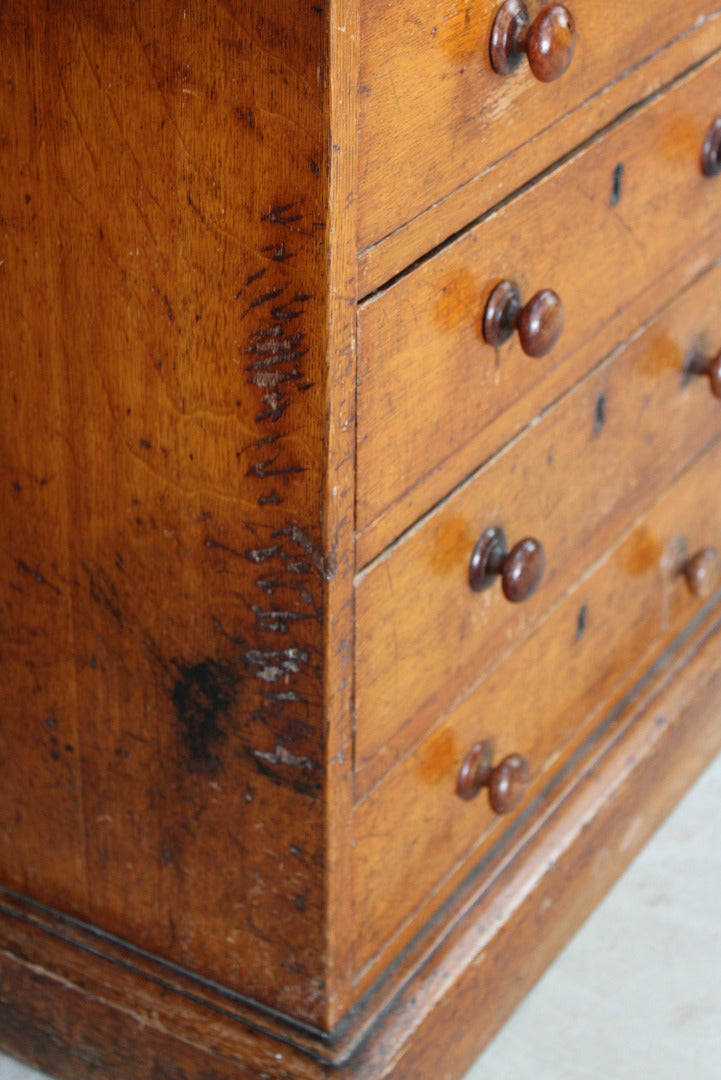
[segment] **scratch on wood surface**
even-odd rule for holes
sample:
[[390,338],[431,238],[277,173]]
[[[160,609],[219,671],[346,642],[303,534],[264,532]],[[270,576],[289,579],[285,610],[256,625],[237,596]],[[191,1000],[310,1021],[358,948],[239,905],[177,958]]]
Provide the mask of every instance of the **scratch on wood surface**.
[[275,751],[272,753],[255,750],[253,752],[255,757],[270,764],[279,765],[283,765],[310,770],[312,770],[316,767],[314,762],[309,757],[297,756],[290,752],[280,743],[276,743]]

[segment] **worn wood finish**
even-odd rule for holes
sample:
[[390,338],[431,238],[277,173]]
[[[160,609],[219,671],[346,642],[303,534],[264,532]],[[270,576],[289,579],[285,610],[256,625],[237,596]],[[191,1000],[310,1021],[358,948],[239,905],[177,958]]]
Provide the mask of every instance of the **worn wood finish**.
[[[425,206],[404,228],[357,254],[368,206],[367,133],[380,83],[364,87],[369,40],[408,18],[407,34],[383,41],[371,63],[395,58],[403,98],[419,59],[405,54],[432,26],[421,1],[333,0],[329,3],[215,0],[196,11],[173,0],[82,0],[36,9],[26,0],[0,4],[0,341],[3,351],[0,439],[0,634],[5,689],[0,709],[0,1043],[51,1071],[125,1079],[422,1080],[463,1066],[567,933],[556,923],[528,966],[528,946],[550,901],[583,912],[634,845],[613,824],[639,807],[653,819],[694,772],[721,690],[706,635],[717,630],[718,541],[719,411],[714,389],[721,268],[700,276],[719,256],[717,93],[721,23],[709,4],[637,6],[599,43],[586,33],[602,18],[598,0],[551,7],[510,45],[556,85],[532,89],[526,59],[484,99],[488,136],[466,153],[464,107],[433,134],[435,160],[398,199],[401,171],[372,193],[379,208]],[[479,23],[501,5],[470,0],[463,15],[443,0],[424,78],[435,101],[489,73],[488,41],[475,73],[462,54]],[[467,342],[482,350],[484,303],[499,281],[507,282],[490,328],[521,342],[499,345],[500,384],[487,383],[480,412],[466,413],[446,352],[466,353],[464,398],[479,394]],[[359,271],[363,291],[402,276],[359,310],[364,332],[376,314],[384,350],[355,362]],[[372,153],[392,165],[405,107],[400,99]],[[393,353],[398,314],[418,321],[417,351]],[[606,253],[595,256],[585,234],[566,226],[569,215],[605,231]],[[390,424],[386,440],[368,439],[367,388],[383,401],[371,424]],[[406,425],[420,466],[399,488],[394,459],[407,464]],[[438,50],[452,44],[450,77],[431,87]],[[611,867],[587,862],[600,842],[622,852]],[[667,724],[642,716],[643,702],[660,692]],[[624,795],[626,782],[649,776],[668,786]],[[696,278],[698,282],[648,327],[641,324]],[[542,71],[537,44],[562,45]],[[473,565],[473,547],[490,524],[493,536]],[[580,882],[556,892],[558,865]],[[359,388],[361,462],[356,470],[356,393]],[[586,250],[574,263],[556,234]],[[634,101],[641,110],[601,131]],[[472,330],[459,314],[473,293]],[[440,256],[430,249],[464,229]]]
[[[467,686],[531,629],[548,607],[620,533],[721,430],[721,414],[704,381],[684,377],[685,360],[702,342],[713,347],[718,339],[715,327],[721,316],[721,269],[716,268],[648,325],[645,332],[604,363],[412,531],[359,576],[357,588],[356,789],[360,796],[388,767],[402,747],[411,745]],[[521,606],[510,605],[498,588],[475,594],[468,585],[469,564],[478,538],[489,525],[501,526],[509,537],[537,536],[546,550],[546,572],[537,592]]]
[[628,107],[669,85],[679,72],[688,71],[721,45],[721,17],[711,15],[677,38],[671,47],[661,50],[592,97],[549,128],[543,128],[516,148],[513,152],[430,206],[403,226],[358,254],[358,284],[360,296],[367,296],[478,218],[562,157],[576,149],[580,143],[615,120]]
[[[682,6],[672,0],[657,0],[650,19],[645,5],[616,0],[599,4],[594,0],[576,0],[571,4],[579,41],[568,71],[557,81],[547,85],[538,82],[524,63],[510,76],[500,76],[492,70],[489,45],[494,21],[501,0],[472,0],[462,5],[446,0],[430,5],[421,0],[401,5],[382,0],[363,0],[361,7],[361,34],[358,246],[360,251],[379,241],[505,157],[542,130],[549,128],[650,56],[690,30],[696,20],[718,15],[718,5],[708,0],[687,0]],[[535,173],[558,154],[557,146],[548,160],[536,160]],[[505,116],[515,116],[514,123],[502,122]],[[586,137],[595,129],[587,126]]]
[[[569,358],[552,369],[546,377],[495,419],[477,431],[452,458],[426,475],[423,485],[413,489],[362,533],[356,536],[356,566],[359,571],[373,560],[374,556],[395,538],[394,522],[396,511],[413,522],[427,502],[439,503],[447,497],[449,487],[447,475],[450,470],[451,484],[471,474],[496,453],[499,446],[506,445],[528,425],[528,417],[547,409],[549,401],[558,401],[576,381],[575,376],[576,369],[591,370],[598,362],[599,352],[595,340],[591,339]],[[623,346],[630,336],[655,317],[660,310],[718,263],[718,236],[702,237],[692,252],[681,262],[673,266],[636,298],[614,318],[610,328],[609,350]]]
[[[348,759],[347,700],[324,676],[325,655],[349,654],[350,549],[347,520],[352,501],[352,445],[347,430],[354,288],[352,227],[334,228],[328,218],[329,186],[345,202],[343,165],[328,156],[330,9],[309,5],[291,15],[284,0],[188,7],[177,0],[114,5],[97,0],[45,9],[13,0],[2,6],[0,318],[2,349],[2,588],[3,718],[0,727],[0,879],[8,884],[262,1002],[323,1027],[337,1008],[328,978],[326,815],[332,792],[348,783],[345,771],[324,769],[329,750]],[[324,515],[325,460],[334,468],[334,514]],[[326,737],[324,703],[338,697],[332,741]],[[354,129],[351,102],[342,92],[344,123]],[[326,361],[331,342],[341,371]],[[338,435],[326,435],[327,408]]]
[[[356,808],[355,916],[358,929],[355,958],[359,972],[383,949],[374,971],[385,964],[444,902],[458,881],[461,862],[469,869],[508,826],[483,797],[465,804],[457,795],[457,778],[472,744],[488,739],[495,761],[520,753],[529,764],[531,781],[520,809],[525,809],[600,717],[605,702],[632,673],[644,670],[669,645],[703,602],[691,595],[684,576],[687,556],[708,543],[721,542],[721,501],[707,498],[721,467],[721,444],[717,445],[673,485],[662,498],[545,617],[536,630],[493,668],[406,757],[399,762]],[[391,759],[401,740],[391,740],[381,754]]]
[[449,915],[449,932],[440,940],[421,941],[406,956],[392,988],[382,987],[373,1002],[373,1024],[365,1007],[356,1012],[356,1026],[331,1048],[318,1044],[313,1052],[301,1039],[275,1038],[250,1024],[239,1023],[172,987],[172,975],[163,989],[127,963],[122,966],[67,944],[50,918],[28,925],[29,911],[0,912],[0,1035],[4,1046],[37,1067],[78,1080],[207,1076],[217,1080],[261,1080],[269,1075],[311,1080],[430,1080],[440,1074],[460,1076],[510,1013],[520,992],[526,992],[721,746],[718,712],[721,707],[721,681],[712,661],[721,639],[705,621],[678,655],[670,658],[634,705],[619,713],[560,788],[549,795],[538,823],[478,876],[468,879]]
[[[700,166],[701,147],[709,118],[716,113],[721,60],[714,61],[581,153],[367,304],[359,310],[358,478],[357,523],[361,534],[383,514],[384,522],[375,544],[393,539],[430,505],[434,468],[442,465],[447,487],[468,474],[463,445],[546,378],[556,365],[568,361],[576,378],[604,351],[617,313],[698,241],[721,227],[717,181],[703,177]],[[514,336],[499,351],[483,343],[482,322],[487,299],[498,282],[511,275],[528,296],[540,286],[551,288],[562,298],[566,321],[558,344],[543,359],[529,359]],[[574,351],[594,339],[594,351],[573,364]]]

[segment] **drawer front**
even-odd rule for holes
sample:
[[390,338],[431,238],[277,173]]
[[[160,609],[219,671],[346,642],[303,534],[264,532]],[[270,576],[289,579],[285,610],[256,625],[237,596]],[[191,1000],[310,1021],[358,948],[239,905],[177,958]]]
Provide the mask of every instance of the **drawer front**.
[[640,520],[586,577],[565,595],[535,632],[507,656],[354,810],[354,925],[359,929],[355,949],[356,968],[360,971],[404,924],[417,926],[443,901],[453,883],[443,884],[460,861],[479,857],[514,817],[494,814],[485,789],[468,803],[459,798],[456,787],[460,767],[473,744],[487,740],[492,744],[494,762],[519,753],[529,762],[530,782],[520,807],[528,804],[583,736],[607,712],[601,708],[623,678],[626,688],[673,639],[703,603],[690,590],[680,568],[689,557],[711,544],[721,550],[721,500],[717,498],[721,461],[721,445],[717,444],[681,477],[646,516]]
[[[441,507],[363,573],[357,581],[356,684],[356,790],[362,795],[460,694],[536,624],[549,606],[613,541],[721,430],[721,406],[704,378],[684,379],[683,370],[692,351],[718,349],[721,342],[721,268],[717,266],[646,326],[645,330],[616,352],[452,496]],[[468,582],[469,561],[477,539],[488,526],[502,526],[510,544],[533,535],[545,546],[547,565],[541,588],[526,603],[509,603],[497,584],[482,593],[471,592]]]
[[[357,526],[360,534],[375,532],[378,545],[388,543],[437,499],[439,471],[447,491],[472,470],[469,460],[474,436],[512,407],[523,415],[523,397],[564,364],[570,385],[613,342],[613,320],[651,283],[690,253],[699,241],[721,227],[721,178],[707,179],[701,171],[701,149],[709,126],[720,110],[721,59],[711,63],[623,123],[431,259],[359,309],[358,470]],[[516,334],[497,350],[483,341],[482,320],[487,298],[502,279],[515,280],[525,301],[541,287],[555,290],[565,307],[565,325],[557,346],[540,359],[524,354]],[[579,351],[579,347],[593,341],[595,348]]]
[[[388,0],[363,0],[361,7],[360,131],[358,248],[362,249],[381,239],[566,116],[574,117],[581,104],[686,33],[698,28],[698,21],[715,15],[718,5],[707,0],[665,0],[630,4],[625,0],[566,0],[576,23],[576,50],[568,70],[554,82],[542,83],[533,76],[525,58],[513,73],[502,77],[492,69],[489,46],[494,21],[502,0],[436,0],[432,5],[423,0],[399,3]],[[585,126],[573,125],[576,142],[593,133],[596,113],[590,109]],[[641,96],[655,87],[633,83],[628,94]],[[634,101],[631,95],[618,103],[619,111]],[[551,162],[552,158],[535,162],[536,172]],[[533,15],[542,5],[531,3]]]

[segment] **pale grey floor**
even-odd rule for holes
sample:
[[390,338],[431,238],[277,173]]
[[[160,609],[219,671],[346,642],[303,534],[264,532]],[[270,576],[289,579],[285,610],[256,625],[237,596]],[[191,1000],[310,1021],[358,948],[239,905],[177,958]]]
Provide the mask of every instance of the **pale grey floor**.
[[[721,759],[710,768],[467,1075],[466,1080],[677,1080],[721,1080]],[[38,1080],[39,1075],[0,1055],[0,1080]]]

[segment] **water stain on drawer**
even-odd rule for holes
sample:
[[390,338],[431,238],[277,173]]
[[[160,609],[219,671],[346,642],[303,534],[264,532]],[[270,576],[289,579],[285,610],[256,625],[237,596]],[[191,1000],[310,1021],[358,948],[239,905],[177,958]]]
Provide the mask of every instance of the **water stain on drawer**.
[[458,563],[466,560],[477,539],[471,531],[467,518],[462,515],[454,515],[444,521],[436,532],[434,538],[434,542],[428,549],[428,568],[436,577],[449,577],[456,573]]
[[635,577],[642,575],[654,568],[659,566],[662,554],[662,548],[656,536],[647,528],[643,527],[636,530],[633,536],[632,542],[627,543],[623,549],[623,568],[628,575]]
[[[481,306],[481,296],[477,284],[469,270],[463,270],[450,275],[445,283],[441,284],[434,308],[434,319],[439,328],[453,332],[460,321],[465,319],[468,313]],[[482,336],[479,324],[479,332]]]

